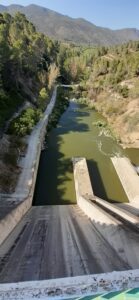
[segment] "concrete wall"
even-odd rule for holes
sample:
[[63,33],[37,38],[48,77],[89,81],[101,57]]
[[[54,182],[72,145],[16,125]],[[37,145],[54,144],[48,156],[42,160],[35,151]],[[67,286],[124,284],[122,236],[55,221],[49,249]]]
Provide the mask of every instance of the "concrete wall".
[[56,279],[40,281],[24,282],[20,283],[6,284],[0,284],[0,299],[7,300],[28,299],[32,300],[33,299],[45,299],[50,300],[54,299],[56,300],[60,299],[73,298],[79,298],[84,296],[89,295],[105,294],[105,297],[108,293],[108,300],[109,298],[109,293],[113,291],[119,291],[131,289],[139,287],[139,270],[130,270],[128,271],[114,272],[102,274],[92,275],[73,277],[61,279]]
[[[12,206],[12,199],[10,205],[11,208],[8,214],[7,214],[1,219],[0,224],[0,244],[2,244],[2,243],[14,228],[19,222],[21,219],[26,213],[30,208],[32,204],[32,198],[33,197],[29,196],[28,197],[18,204],[14,206],[14,202]],[[7,205],[7,201],[5,201],[5,205]],[[8,204],[9,206],[9,203]]]
[[2,243],[26,213],[32,205],[32,203],[38,168],[40,158],[42,142],[43,142],[46,132],[46,127],[48,123],[49,117],[54,107],[56,100],[57,86],[54,91],[50,102],[47,108],[44,113],[42,120],[36,125],[28,139],[28,143],[27,152],[25,157],[21,159],[19,163],[22,169],[17,185],[15,192],[13,194],[9,195],[0,194],[0,245]]
[[139,177],[137,173],[131,163],[129,159],[125,157],[112,157],[111,159],[116,171],[119,178],[121,182],[127,196],[129,200],[129,202],[134,203],[139,203]]
[[[99,207],[98,208],[95,204],[95,197],[91,183],[88,169],[87,165],[86,160],[85,158],[73,158],[74,173],[74,177],[76,196],[78,206],[82,209],[82,210],[92,221],[97,222],[108,224],[115,224],[115,223],[112,218],[110,220],[110,216]],[[94,200],[94,204],[92,201],[90,200]]]
[[[90,178],[87,165],[86,159],[82,157],[75,157],[77,158],[72,158],[74,173],[75,184],[76,196],[80,195],[85,197],[93,199],[95,197],[94,194]],[[78,202],[78,198],[77,196],[77,200]]]
[[[139,217],[130,212],[124,209],[116,204],[112,204],[94,195],[93,189],[91,183],[88,169],[87,165],[86,160],[85,158],[73,158],[74,172],[74,178],[76,195],[77,203],[82,210],[92,221],[97,222],[108,224],[115,224],[114,216],[113,218],[112,215],[114,215],[119,217],[122,222],[125,222],[132,226],[138,230],[139,230]],[[132,189],[132,183],[130,188],[130,181],[129,184],[129,189],[133,190]],[[139,186],[138,184],[138,188],[139,190]],[[138,179],[139,181],[139,176]]]

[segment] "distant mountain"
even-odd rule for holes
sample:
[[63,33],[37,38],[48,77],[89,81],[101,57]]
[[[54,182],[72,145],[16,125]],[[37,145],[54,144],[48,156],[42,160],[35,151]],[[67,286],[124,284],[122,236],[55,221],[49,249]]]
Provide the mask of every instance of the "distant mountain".
[[2,12],[6,10],[7,12],[7,8],[5,6],[1,5],[0,6],[0,12]]
[[0,5],[0,12],[6,11],[12,15],[16,12],[19,11],[24,14],[25,14],[28,19],[36,26],[37,30],[49,36],[59,40],[66,41],[70,41],[76,43],[84,44],[105,45],[111,45],[118,44],[126,42],[130,40],[139,40],[139,30],[134,28],[130,28],[118,30],[111,30],[107,28],[99,27],[84,19],[80,18],[74,19],[68,16],[63,15],[49,9],[32,4],[26,7],[18,5],[14,5],[6,6]]

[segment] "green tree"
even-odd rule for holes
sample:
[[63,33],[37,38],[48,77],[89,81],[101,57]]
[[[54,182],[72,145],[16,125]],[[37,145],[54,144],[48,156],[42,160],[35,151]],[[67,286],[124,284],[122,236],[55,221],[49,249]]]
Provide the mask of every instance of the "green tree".
[[48,104],[49,95],[47,91],[46,92],[46,88],[42,88],[40,91],[39,96],[39,106],[43,111],[45,109],[47,104]]

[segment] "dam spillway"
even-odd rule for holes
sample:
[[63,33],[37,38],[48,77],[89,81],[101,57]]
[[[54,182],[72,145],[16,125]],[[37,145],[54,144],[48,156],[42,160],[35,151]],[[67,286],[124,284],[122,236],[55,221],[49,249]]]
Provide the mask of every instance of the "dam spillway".
[[[98,222],[96,216],[96,221],[92,222],[89,219],[77,205],[59,206],[36,207],[32,208],[17,226],[0,248],[0,283],[39,280],[77,276],[82,275],[104,273],[114,271],[131,270],[129,269],[139,268],[139,260],[137,255],[138,243],[139,242],[138,233],[134,233],[134,241],[133,238],[133,231],[126,227],[119,221],[109,216],[104,212],[102,222]],[[98,219],[102,212],[96,208],[98,213]],[[104,220],[107,219],[107,224]]]
[[[79,206],[75,204],[71,205],[59,205],[59,196],[56,205],[49,205],[48,196],[45,202],[46,206],[42,206],[32,207],[29,211],[18,224],[0,248],[0,278],[1,282],[15,282],[29,280],[36,280],[57,278],[107,272],[129,270],[139,268],[139,263],[137,255],[138,239],[138,233],[107,211],[95,204],[91,206],[94,219],[90,219]],[[94,140],[97,147],[96,153],[101,153],[105,158],[108,164],[109,154],[102,149],[102,141]],[[107,137],[97,127],[97,137]],[[80,126],[75,127],[76,138],[80,132]],[[89,132],[91,139],[92,133],[89,126],[83,133]],[[85,151],[90,151],[92,158],[92,148],[88,148],[88,142]],[[91,164],[91,172],[96,174],[93,167],[96,164]],[[43,203],[42,198],[44,197],[41,193],[39,200],[41,205]],[[82,123],[82,118],[84,115],[80,114],[78,121]],[[69,157],[65,166],[65,170],[69,165]],[[62,152],[58,158],[64,158]],[[109,172],[111,175],[111,168],[109,164]],[[66,200],[71,198],[65,198],[65,203],[69,204]],[[78,112],[74,107],[74,113]],[[83,150],[80,143],[80,151]],[[49,203],[53,204],[51,198]],[[71,130],[68,127],[69,135]],[[67,181],[71,182],[70,177]],[[79,145],[73,143],[74,146]],[[72,173],[70,165],[70,173]]]

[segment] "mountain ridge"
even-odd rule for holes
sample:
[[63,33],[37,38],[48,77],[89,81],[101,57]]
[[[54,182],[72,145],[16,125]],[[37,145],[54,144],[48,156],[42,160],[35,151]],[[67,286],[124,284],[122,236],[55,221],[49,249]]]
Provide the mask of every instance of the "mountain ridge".
[[78,44],[106,45],[112,45],[124,43],[130,40],[139,40],[139,30],[135,28],[125,28],[113,30],[108,28],[97,26],[89,21],[82,18],[72,18],[66,15],[63,15],[47,8],[32,4],[25,6],[13,4],[8,6],[0,5],[0,12],[7,12],[13,15],[18,11],[26,15],[27,18],[36,26],[37,30],[55,39],[62,41],[69,41]]

